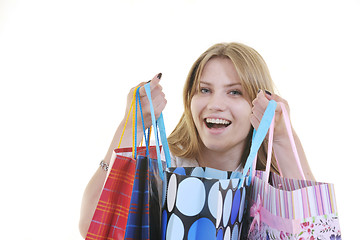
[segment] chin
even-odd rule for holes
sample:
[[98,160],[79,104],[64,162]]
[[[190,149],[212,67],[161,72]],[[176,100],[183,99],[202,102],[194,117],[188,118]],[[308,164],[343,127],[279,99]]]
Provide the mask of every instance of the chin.
[[222,142],[221,141],[213,143],[215,142],[210,143],[206,143],[204,144],[207,149],[213,151],[218,152],[222,152],[226,151],[226,144],[225,146],[223,142]]

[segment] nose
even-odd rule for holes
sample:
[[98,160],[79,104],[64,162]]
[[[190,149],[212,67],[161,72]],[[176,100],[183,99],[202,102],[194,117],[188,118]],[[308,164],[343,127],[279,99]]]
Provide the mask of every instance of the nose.
[[209,99],[209,101],[207,105],[208,109],[214,111],[224,111],[226,108],[226,102],[224,96],[218,93],[213,93]]

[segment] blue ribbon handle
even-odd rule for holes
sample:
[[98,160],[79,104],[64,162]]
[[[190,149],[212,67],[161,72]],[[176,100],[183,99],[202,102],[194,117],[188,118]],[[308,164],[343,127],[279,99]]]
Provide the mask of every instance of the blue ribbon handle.
[[[245,178],[246,175],[249,170],[252,166],[257,153],[263,141],[264,140],[269,129],[273,118],[275,114],[275,111],[277,104],[274,100],[270,100],[262,118],[259,126],[257,130],[254,134],[250,149],[250,152],[246,161],[246,163],[243,172],[243,176],[240,181],[239,188],[243,185]],[[250,173],[249,180],[251,180],[251,175]],[[255,169],[250,170],[255,172]]]
[[144,85],[144,86],[149,102],[151,114],[152,124],[154,130],[156,143],[156,147],[158,164],[160,176],[163,181],[164,179],[164,175],[161,158],[159,142],[158,131],[159,129],[160,133],[161,141],[163,146],[163,150],[165,154],[166,163],[167,167],[171,167],[171,162],[170,153],[167,140],[166,135],[163,117],[162,113],[161,113],[159,118],[156,120],[153,106],[151,96],[150,83],[148,83]]

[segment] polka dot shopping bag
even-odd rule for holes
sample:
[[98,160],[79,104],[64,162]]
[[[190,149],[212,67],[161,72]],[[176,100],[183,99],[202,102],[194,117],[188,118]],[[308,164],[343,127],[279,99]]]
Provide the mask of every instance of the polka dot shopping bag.
[[[162,239],[173,240],[184,240],[237,239],[241,236],[241,232],[243,221],[243,214],[246,207],[246,186],[250,183],[249,178],[246,174],[250,168],[244,170],[245,175],[239,172],[233,172],[221,171],[216,169],[199,167],[179,167],[177,168],[168,168],[165,173],[165,181],[163,190],[162,215]],[[258,150],[262,142],[266,135],[275,112],[276,102],[270,101],[253,141],[247,161],[246,166],[251,166]]]

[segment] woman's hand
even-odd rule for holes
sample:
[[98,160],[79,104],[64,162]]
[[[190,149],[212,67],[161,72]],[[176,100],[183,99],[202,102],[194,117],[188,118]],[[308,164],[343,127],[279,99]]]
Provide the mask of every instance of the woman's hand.
[[[275,124],[273,144],[273,150],[275,154],[282,172],[283,177],[299,179],[303,179],[304,175],[307,180],[315,180],[309,165],[307,161],[306,156],[299,138],[293,128],[292,129],[293,134],[297,152],[300,162],[302,170],[304,174],[302,176],[300,169],[298,167],[296,159],[290,143],[287,131],[285,124],[284,117],[282,113],[281,106],[278,104],[275,111]],[[289,113],[289,107],[287,101],[283,99],[279,96],[275,94],[272,94],[266,91],[264,93],[261,89],[257,95],[257,97],[253,100],[252,105],[253,103],[252,113],[250,117],[250,122],[256,130],[258,128],[269,101],[274,99],[277,103],[282,102],[285,106]]]
[[[99,168],[90,181],[85,190],[83,198],[80,221],[79,224],[81,235],[85,238],[86,234],[91,222],[91,220],[96,208],[106,176],[106,172]],[[151,81],[150,86],[153,105],[156,117],[159,117],[166,104],[165,96],[159,83],[162,74],[157,74]],[[134,91],[136,87],[135,87],[130,90],[127,99],[127,105],[124,119],[120,124],[115,133],[112,141],[105,156],[104,161],[110,165],[110,160],[114,149],[118,147],[120,138],[124,129],[126,118],[130,109]],[[143,87],[140,90],[140,100],[142,105],[142,109],[145,121],[145,127],[147,128],[151,126],[151,116],[148,98]],[[133,146],[132,137],[132,118],[129,118],[129,121],[125,129],[125,133],[120,147],[124,148]],[[140,111],[138,111],[137,123],[138,129],[138,143],[135,143],[137,147],[143,135],[141,117]],[[137,86],[142,86],[146,84],[144,81]]]
[[[144,87],[143,87],[147,82],[143,82],[131,89],[127,97],[127,103],[125,115],[123,121],[125,121],[131,106],[131,104],[136,87],[141,87],[139,91],[141,104],[144,120],[145,128],[149,128],[152,122],[151,119],[150,105]],[[154,110],[156,119],[158,118],[165,107],[167,102],[165,95],[162,90],[162,86],[159,84],[162,75],[163,74],[159,73],[150,81],[151,96]],[[138,109],[137,121],[138,131],[139,133],[142,132],[142,122],[141,118],[140,109]],[[130,129],[131,127],[131,117],[128,124],[125,128]]]
[[[252,113],[250,119],[251,123],[256,130],[258,128],[269,101],[274,100],[279,103],[279,102],[283,102],[289,114],[289,107],[287,101],[279,96],[275,94],[269,93],[270,92],[260,90],[257,95],[257,97],[253,100],[252,105],[253,103]],[[274,144],[278,143],[276,142],[289,141],[288,136],[283,116],[281,108],[279,104],[278,104],[275,111],[275,119],[274,140]]]

